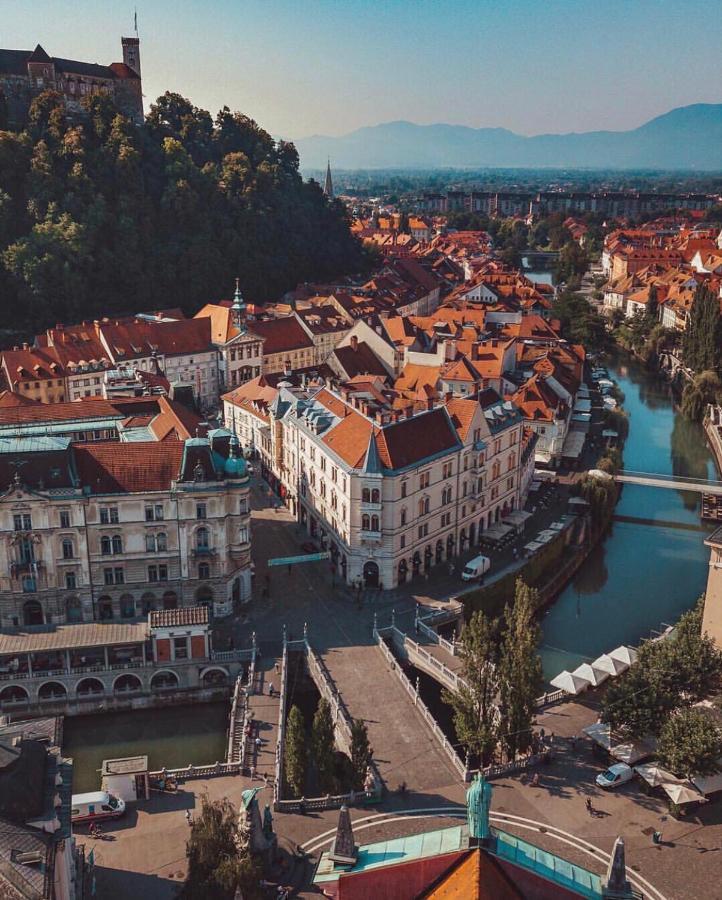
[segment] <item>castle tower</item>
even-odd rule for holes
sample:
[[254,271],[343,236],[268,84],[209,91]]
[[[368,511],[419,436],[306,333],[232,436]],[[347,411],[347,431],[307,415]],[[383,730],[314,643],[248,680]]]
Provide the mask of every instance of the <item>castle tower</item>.
[[330,160],[329,158],[327,165],[324,187],[324,193],[328,199],[333,199],[334,195],[332,177],[330,167]]
[[245,333],[245,320],[246,306],[241,293],[239,283],[239,278],[236,278],[236,284],[233,303],[231,307],[232,321],[241,333]]
[[121,37],[123,56],[123,62],[141,78],[141,69],[139,47],[140,42],[138,37]]

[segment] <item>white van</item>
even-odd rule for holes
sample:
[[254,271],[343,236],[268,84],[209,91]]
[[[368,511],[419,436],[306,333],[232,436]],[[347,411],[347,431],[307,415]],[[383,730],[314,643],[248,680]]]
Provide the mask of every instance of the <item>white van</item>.
[[105,791],[97,791],[72,796],[71,813],[71,819],[73,823],[95,822],[104,819],[120,817],[126,812],[125,801]]
[[461,576],[462,580],[466,581],[470,581],[481,577],[490,570],[491,564],[490,558],[480,555],[473,558],[467,563],[462,571]]

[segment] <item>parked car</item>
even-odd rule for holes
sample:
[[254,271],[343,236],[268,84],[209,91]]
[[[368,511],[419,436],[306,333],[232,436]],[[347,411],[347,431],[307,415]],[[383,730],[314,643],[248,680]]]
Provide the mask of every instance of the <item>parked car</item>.
[[631,780],[635,774],[629,765],[622,763],[611,765],[605,772],[599,774],[596,779],[596,785],[604,789],[610,789],[615,788]]

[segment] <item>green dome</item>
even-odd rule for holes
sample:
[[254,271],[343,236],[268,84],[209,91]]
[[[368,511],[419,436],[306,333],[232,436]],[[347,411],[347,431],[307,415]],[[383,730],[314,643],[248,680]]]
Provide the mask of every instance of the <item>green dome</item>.
[[239,453],[240,447],[238,439],[233,435],[230,441],[230,453],[224,464],[224,471],[226,475],[231,478],[241,478],[246,476],[247,472],[247,466],[246,462]]

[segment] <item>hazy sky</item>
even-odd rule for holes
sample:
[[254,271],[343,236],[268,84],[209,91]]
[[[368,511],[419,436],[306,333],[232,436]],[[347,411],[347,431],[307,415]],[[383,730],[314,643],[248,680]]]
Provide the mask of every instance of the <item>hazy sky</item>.
[[[224,104],[249,114],[273,134],[293,139],[314,133],[343,134],[359,126],[400,119],[422,123],[445,122],[475,126],[502,126],[523,134],[597,129],[627,129],[679,105],[722,101],[722,16],[720,0],[411,0],[138,0],[138,19],[146,106],[166,88],[177,91],[214,113]],[[134,0],[0,0],[0,47],[30,49],[39,41],[50,55],[108,63],[120,59],[120,35],[132,33]]]

